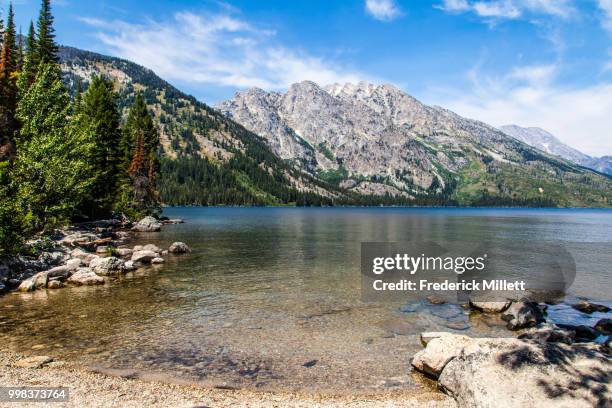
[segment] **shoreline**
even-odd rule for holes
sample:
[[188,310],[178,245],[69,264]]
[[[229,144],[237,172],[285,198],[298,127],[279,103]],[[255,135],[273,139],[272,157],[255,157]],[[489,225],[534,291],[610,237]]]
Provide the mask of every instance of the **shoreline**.
[[[106,407],[110,406],[133,407],[148,406],[152,407],[189,406],[300,407],[320,406],[329,407],[446,407],[450,408],[458,406],[452,398],[438,391],[423,388],[352,395],[281,391],[257,391],[246,389],[230,389],[210,388],[194,385],[163,382],[153,379],[135,379],[99,373],[74,363],[59,361],[49,362],[41,368],[21,368],[13,365],[25,356],[14,352],[0,351],[0,383],[4,386],[65,386],[70,388],[70,398],[68,402],[48,404],[53,406],[72,407]],[[43,406],[47,404],[38,403],[24,403],[19,406]]]

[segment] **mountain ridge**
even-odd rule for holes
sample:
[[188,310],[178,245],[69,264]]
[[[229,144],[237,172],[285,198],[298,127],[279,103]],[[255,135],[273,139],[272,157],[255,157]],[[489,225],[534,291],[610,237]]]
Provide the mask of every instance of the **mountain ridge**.
[[[234,102],[249,114],[250,122],[240,115],[240,109],[215,109],[178,90],[150,70],[129,61],[63,46],[60,55],[66,82],[74,93],[79,82],[86,85],[93,75],[103,75],[112,79],[118,94],[118,105],[124,113],[138,91],[143,95],[160,129],[162,168],[160,188],[165,204],[238,205],[502,205],[599,206],[608,204],[610,186],[595,175],[530,147],[481,122],[466,119],[440,107],[429,107],[392,86],[358,86],[354,89],[325,90],[309,80],[291,87],[286,93],[250,89],[239,93],[249,97]],[[561,181],[581,191],[580,198],[572,197]],[[588,183],[577,183],[580,178],[589,179]]]

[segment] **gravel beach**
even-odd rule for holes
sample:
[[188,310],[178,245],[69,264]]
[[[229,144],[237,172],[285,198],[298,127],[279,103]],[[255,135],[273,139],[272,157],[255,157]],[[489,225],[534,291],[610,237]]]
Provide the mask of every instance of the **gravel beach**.
[[[75,364],[55,361],[41,368],[28,368],[14,367],[15,363],[25,357],[14,353],[0,352],[0,386],[29,386],[70,387],[70,400],[66,403],[19,403],[19,407],[26,406],[41,407],[45,406],[62,407],[236,407],[400,407],[456,407],[453,399],[435,391],[421,390],[412,390],[369,395],[321,395],[301,393],[276,393],[245,390],[230,390],[205,388],[186,384],[171,384],[155,381],[133,379],[101,374]],[[13,404],[4,402],[0,406],[17,406]]]

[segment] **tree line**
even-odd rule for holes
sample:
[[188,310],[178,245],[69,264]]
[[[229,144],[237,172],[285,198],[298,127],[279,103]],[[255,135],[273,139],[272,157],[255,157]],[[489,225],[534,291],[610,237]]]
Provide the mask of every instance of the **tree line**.
[[157,212],[159,208],[159,196],[156,188],[159,140],[158,130],[142,96],[137,94],[126,120],[122,123],[113,82],[101,76],[91,77],[86,92],[78,90],[72,98],[62,80],[50,0],[43,0],[36,26],[31,22],[26,37],[16,33],[13,5],[9,4],[5,22],[0,18],[0,256],[19,251],[23,240],[38,233],[48,231],[72,221],[99,219],[120,212],[132,218]]

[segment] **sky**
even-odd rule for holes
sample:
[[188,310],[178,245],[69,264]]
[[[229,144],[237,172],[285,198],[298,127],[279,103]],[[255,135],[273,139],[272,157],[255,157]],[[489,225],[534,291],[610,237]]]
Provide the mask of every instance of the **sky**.
[[[255,86],[268,90],[282,91],[295,82],[311,80],[321,84],[367,81],[393,84],[427,104],[445,107],[465,116],[497,126],[511,124],[544,128],[566,143],[590,155],[612,155],[612,0],[264,0],[193,0],[171,1],[132,0],[52,0],[59,43],[128,59],[152,69],[175,86],[209,104],[230,98],[237,91]],[[30,20],[38,15],[39,0],[14,0],[17,23],[26,31]],[[9,2],[0,0],[4,10]]]

